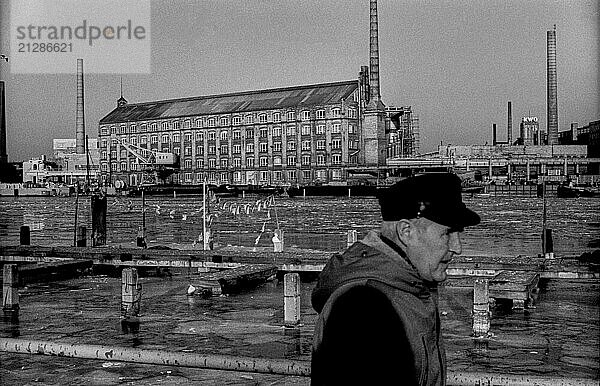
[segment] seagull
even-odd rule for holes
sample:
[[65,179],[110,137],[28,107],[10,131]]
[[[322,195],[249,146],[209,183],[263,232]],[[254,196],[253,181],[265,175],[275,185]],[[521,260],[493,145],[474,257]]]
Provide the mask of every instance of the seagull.
[[193,295],[196,291],[196,287],[195,287],[191,284],[189,284],[189,286],[187,290],[187,295]]
[[183,214],[182,217],[182,221],[186,221],[187,219],[187,214]]
[[159,214],[159,216],[161,212],[160,211],[161,208],[160,205],[155,204],[152,206],[156,207],[156,214]]
[[174,209],[170,211],[169,214],[170,218],[173,219],[174,217],[175,209]]

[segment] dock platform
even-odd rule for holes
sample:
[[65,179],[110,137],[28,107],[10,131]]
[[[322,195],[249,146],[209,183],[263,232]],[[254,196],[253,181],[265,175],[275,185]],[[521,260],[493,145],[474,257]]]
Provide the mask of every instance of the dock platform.
[[512,309],[523,309],[533,305],[534,301],[534,295],[538,290],[538,284],[540,277],[540,273],[519,271],[502,271],[489,281],[489,295],[490,299],[505,299],[512,300]]
[[266,281],[270,278],[275,276],[277,272],[277,266],[273,265],[257,264],[250,265],[244,264],[234,268],[216,272],[202,273],[198,276],[194,276],[192,280],[192,285],[205,292],[208,292],[214,296],[225,294],[238,292],[244,289],[251,288]]

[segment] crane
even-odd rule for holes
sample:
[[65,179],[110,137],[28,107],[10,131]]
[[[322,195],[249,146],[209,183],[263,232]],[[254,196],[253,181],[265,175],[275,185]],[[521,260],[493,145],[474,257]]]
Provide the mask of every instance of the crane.
[[143,172],[142,177],[139,182],[138,186],[147,185],[155,185],[159,183],[159,173],[168,175],[173,173],[179,166],[179,157],[177,154],[169,152],[160,152],[156,150],[144,148],[127,142],[123,139],[117,139],[121,145],[132,155],[134,156],[139,167],[138,169]]

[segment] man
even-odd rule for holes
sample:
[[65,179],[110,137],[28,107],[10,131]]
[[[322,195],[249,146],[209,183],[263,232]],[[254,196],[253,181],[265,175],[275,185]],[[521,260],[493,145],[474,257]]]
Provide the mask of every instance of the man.
[[455,254],[461,254],[460,233],[464,227],[478,224],[481,218],[462,203],[460,178],[451,173],[431,173],[408,178],[383,191],[379,197],[383,221],[379,231],[370,231],[364,239],[354,244],[341,255],[334,255],[323,270],[312,295],[312,305],[320,314],[316,325],[312,361],[312,385],[380,385],[384,384],[405,385],[444,385],[446,374],[445,358],[438,311],[436,285],[446,279],[446,269]]

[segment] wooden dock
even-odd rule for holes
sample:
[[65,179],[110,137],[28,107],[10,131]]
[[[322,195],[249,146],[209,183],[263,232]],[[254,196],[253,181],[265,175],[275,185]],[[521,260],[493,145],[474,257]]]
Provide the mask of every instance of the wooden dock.
[[204,292],[208,292],[214,296],[231,293],[235,293],[245,289],[251,288],[275,276],[277,272],[277,266],[273,265],[257,264],[244,264],[234,268],[217,272],[202,273],[198,276],[193,276],[192,280],[192,285]]
[[523,309],[533,305],[534,301],[534,295],[538,290],[538,284],[540,277],[539,273],[519,271],[502,271],[489,281],[489,297],[494,300],[503,299],[512,300],[512,309]]

